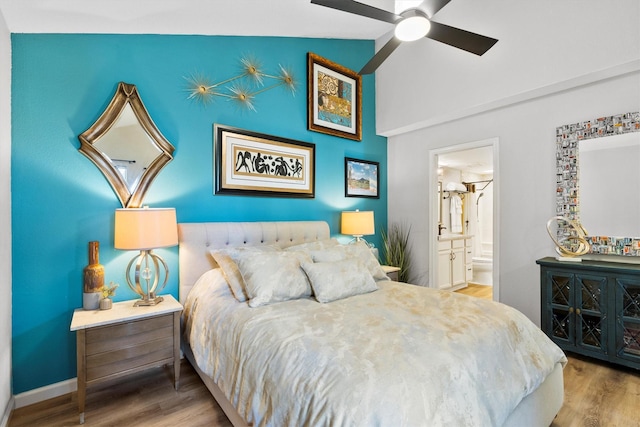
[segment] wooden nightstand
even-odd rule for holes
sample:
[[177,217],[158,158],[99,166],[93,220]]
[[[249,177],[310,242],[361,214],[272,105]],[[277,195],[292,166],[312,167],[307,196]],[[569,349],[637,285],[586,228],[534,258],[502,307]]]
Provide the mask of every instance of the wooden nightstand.
[[383,270],[392,281],[399,281],[399,273],[400,269],[399,267],[383,265],[381,266]]
[[75,309],[69,330],[77,332],[77,389],[80,424],[84,423],[86,388],[92,385],[146,369],[173,363],[174,377],[174,385],[177,391],[180,371],[180,316],[183,306],[170,295],[164,295],[164,301],[155,306],[133,307],[135,300],[114,303],[111,310],[91,310]]

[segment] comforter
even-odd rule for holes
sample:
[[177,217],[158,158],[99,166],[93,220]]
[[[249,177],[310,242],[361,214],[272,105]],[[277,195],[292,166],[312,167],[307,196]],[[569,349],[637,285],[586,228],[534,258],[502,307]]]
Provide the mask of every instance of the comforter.
[[258,426],[500,426],[523,398],[537,388],[557,363],[567,363],[563,352],[520,312],[503,304],[449,292],[387,281],[378,282],[379,290],[325,304],[306,298],[253,308],[234,299],[220,271],[216,269],[205,274],[194,286],[187,298],[184,311],[184,338],[189,342],[199,368],[214,380],[242,417]]

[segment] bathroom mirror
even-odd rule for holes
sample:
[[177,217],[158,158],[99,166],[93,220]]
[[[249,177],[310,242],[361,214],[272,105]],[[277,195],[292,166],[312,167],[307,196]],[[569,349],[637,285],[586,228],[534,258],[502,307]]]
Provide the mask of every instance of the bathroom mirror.
[[556,214],[579,222],[587,230],[592,254],[620,255],[625,256],[640,256],[640,173],[638,166],[640,162],[640,112],[634,112],[561,126],[556,129],[557,185],[556,193],[557,205]]
[[79,151],[86,156],[98,167],[112,187],[123,207],[128,208],[141,207],[145,193],[159,172],[173,157],[174,147],[160,132],[149,115],[134,85],[120,82],[110,103],[94,124],[79,136],[81,145]]

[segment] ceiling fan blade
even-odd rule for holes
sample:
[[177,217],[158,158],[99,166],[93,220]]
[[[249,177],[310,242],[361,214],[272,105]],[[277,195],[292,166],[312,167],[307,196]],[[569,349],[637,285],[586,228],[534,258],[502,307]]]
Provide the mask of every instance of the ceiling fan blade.
[[493,38],[488,37],[439,23],[431,21],[431,27],[429,32],[425,37],[435,40],[440,42],[466,51],[480,56],[490,49],[498,40]]
[[437,12],[450,2],[450,0],[426,0],[417,8],[424,10],[430,18],[434,16]]
[[392,37],[372,58],[359,72],[360,75],[370,74],[374,72],[382,63],[402,42],[398,39],[396,37]]
[[401,17],[393,13],[351,0],[311,0],[311,3],[331,8],[382,21],[394,24]]

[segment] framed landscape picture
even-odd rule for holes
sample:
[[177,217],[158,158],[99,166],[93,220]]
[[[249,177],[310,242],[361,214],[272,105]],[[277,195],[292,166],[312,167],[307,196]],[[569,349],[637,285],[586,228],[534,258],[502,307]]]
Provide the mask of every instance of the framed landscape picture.
[[360,197],[379,198],[379,162],[375,162],[350,158],[345,158],[345,197]]
[[361,101],[362,95],[361,76],[352,70],[309,52],[308,61],[308,129],[332,135],[359,141],[362,139],[362,110]]
[[313,198],[315,194],[315,144],[298,141],[216,124],[214,126],[215,194],[236,194],[281,197],[302,197]]

